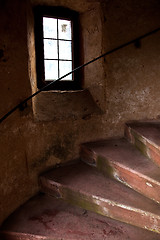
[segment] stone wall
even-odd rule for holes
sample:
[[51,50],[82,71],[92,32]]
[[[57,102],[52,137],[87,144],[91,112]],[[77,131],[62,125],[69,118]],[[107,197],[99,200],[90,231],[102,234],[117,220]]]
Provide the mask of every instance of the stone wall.
[[[79,150],[79,143],[114,136],[122,136],[124,123],[131,119],[159,118],[160,60],[160,46],[159,42],[160,32],[141,40],[141,47],[137,48],[132,44],[85,68],[83,82],[83,87],[88,89],[96,106],[101,110],[98,114],[89,114],[85,117],[81,113],[75,118],[65,118],[65,113],[63,108],[63,118],[43,119],[35,119],[35,104],[36,98],[22,111],[18,110],[0,124],[0,210],[0,223],[4,220],[10,213],[39,191],[37,176],[42,172],[62,162],[77,159]],[[156,0],[126,0],[122,1],[118,0],[98,1],[92,0],[58,0],[34,0],[30,1],[24,0],[0,0],[0,80],[1,84],[0,91],[0,117],[22,100],[37,90],[36,83],[34,40],[34,26],[32,10],[32,6],[37,4],[58,5],[68,7],[80,13],[81,36],[81,62],[90,60],[98,55],[159,27],[160,17],[160,2]],[[86,99],[86,108],[88,103]]]

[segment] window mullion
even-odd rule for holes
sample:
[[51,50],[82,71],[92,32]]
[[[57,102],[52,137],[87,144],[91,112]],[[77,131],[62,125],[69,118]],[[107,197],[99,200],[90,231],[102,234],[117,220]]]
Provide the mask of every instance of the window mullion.
[[58,23],[58,18],[57,20],[57,44],[58,58],[58,78],[60,78],[60,74],[59,63],[59,36]]

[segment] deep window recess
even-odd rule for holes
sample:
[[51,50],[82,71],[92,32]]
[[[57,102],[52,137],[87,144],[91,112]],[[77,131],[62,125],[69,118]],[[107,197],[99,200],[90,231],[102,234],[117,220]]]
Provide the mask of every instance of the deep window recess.
[[[79,65],[79,46],[78,39],[79,41],[78,32],[78,15],[76,12],[66,9],[62,8],[44,7],[38,7],[34,9],[35,21],[35,33],[36,55],[37,84],[39,89],[52,81],[56,80],[71,71]],[[55,83],[46,90],[54,89],[65,90],[69,90],[80,89],[80,81],[78,76],[79,74],[78,72],[69,75],[61,80]]]

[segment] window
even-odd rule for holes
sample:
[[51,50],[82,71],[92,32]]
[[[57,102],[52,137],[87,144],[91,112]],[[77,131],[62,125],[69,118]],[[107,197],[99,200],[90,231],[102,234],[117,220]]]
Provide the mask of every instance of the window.
[[[36,55],[37,84],[38,88],[40,88],[70,72],[79,65],[79,46],[78,39],[79,41],[78,32],[78,14],[72,10],[56,7],[36,7],[34,11],[35,17],[35,33]],[[79,73],[74,73],[69,75],[57,82],[51,86],[46,90],[54,89],[65,90],[76,89],[80,89],[80,82],[78,77]]]

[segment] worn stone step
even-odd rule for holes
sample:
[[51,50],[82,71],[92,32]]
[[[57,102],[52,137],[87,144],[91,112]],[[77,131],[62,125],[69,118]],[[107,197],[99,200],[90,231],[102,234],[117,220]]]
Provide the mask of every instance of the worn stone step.
[[160,235],[155,233],[113,220],[78,207],[72,206],[62,200],[47,196],[43,195],[38,195],[29,201],[21,207],[12,215],[8,218],[1,228],[0,235],[0,240],[103,240],[117,240],[121,239],[126,240],[145,240],[158,240]]
[[130,122],[126,123],[125,130],[125,134],[126,138],[140,150],[143,154],[149,158],[154,162],[160,167],[160,122],[152,121],[142,122],[131,121],[133,122]]
[[160,206],[156,203],[133,190],[117,181],[111,178],[105,176],[99,172],[96,168],[93,168],[81,162],[80,163],[53,170],[47,173],[40,177],[40,180],[42,191],[49,194],[65,200],[74,205],[79,206],[83,208],[100,214],[129,224],[160,233]]
[[160,203],[160,168],[156,166],[156,165],[143,155],[135,147],[128,143],[126,139],[122,138],[123,139],[111,139],[89,143],[85,143],[81,145],[81,150],[80,155],[82,160],[89,164],[97,167],[101,171],[105,174],[109,174],[115,178],[119,181],[125,184],[139,192],[144,195],[159,203]]

